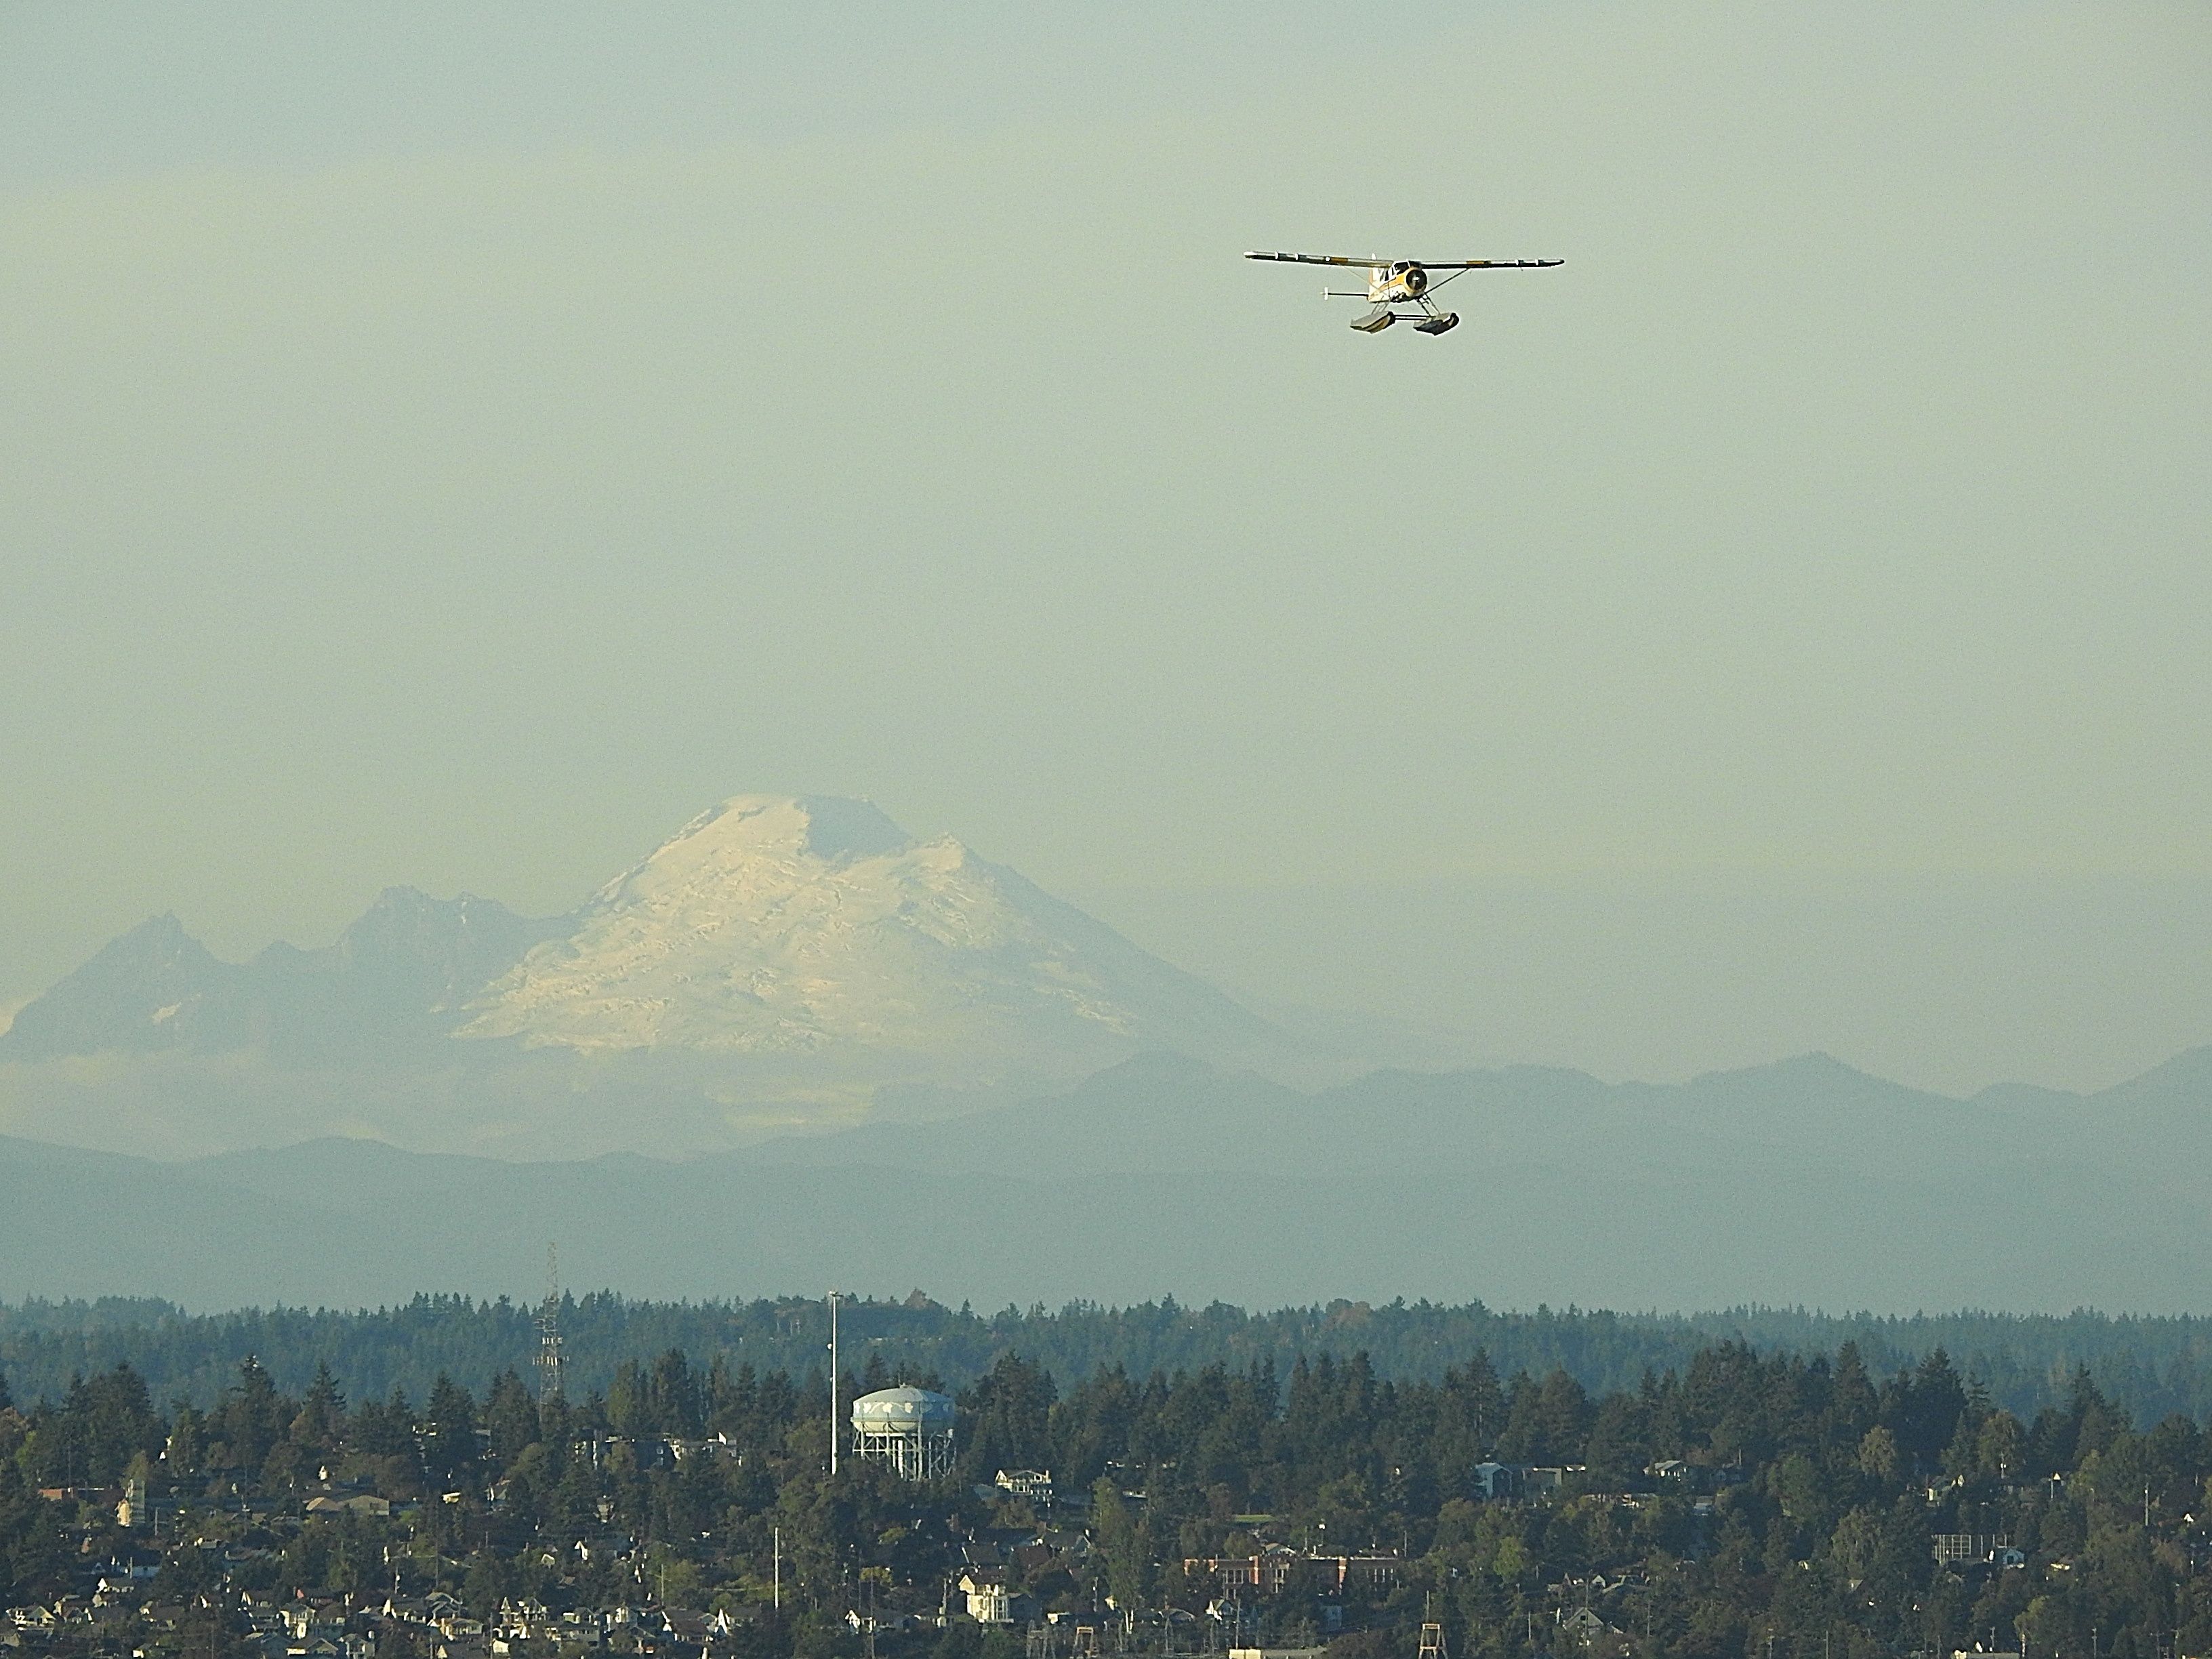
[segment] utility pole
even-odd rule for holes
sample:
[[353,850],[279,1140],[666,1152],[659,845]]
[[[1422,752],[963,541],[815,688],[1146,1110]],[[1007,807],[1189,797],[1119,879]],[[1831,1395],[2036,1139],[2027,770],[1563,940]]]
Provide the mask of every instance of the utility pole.
[[833,1478],[838,1474],[840,1428],[838,1410],[840,1385],[838,1351],[838,1304],[841,1293],[833,1289],[828,1295],[830,1318],[830,1473]]
[[781,1598],[781,1528],[777,1527],[773,1528],[772,1607],[780,1613]]

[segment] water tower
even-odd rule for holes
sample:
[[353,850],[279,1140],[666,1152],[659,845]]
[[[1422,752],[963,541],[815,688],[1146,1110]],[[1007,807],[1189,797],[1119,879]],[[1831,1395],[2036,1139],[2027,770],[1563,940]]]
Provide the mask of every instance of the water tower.
[[854,1452],[861,1460],[888,1463],[900,1477],[918,1482],[949,1474],[953,1460],[954,1400],[944,1395],[908,1386],[878,1390],[854,1400],[851,1415]]

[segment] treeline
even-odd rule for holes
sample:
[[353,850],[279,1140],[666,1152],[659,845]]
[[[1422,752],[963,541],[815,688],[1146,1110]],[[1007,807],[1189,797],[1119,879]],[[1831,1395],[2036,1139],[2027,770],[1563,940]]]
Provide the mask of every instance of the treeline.
[[[2066,1400],[2075,1373],[2085,1369],[2103,1394],[2148,1421],[2172,1413],[2212,1417],[2212,1320],[2196,1317],[2029,1316],[1978,1313],[1893,1317],[1759,1309],[1677,1316],[1574,1310],[1497,1312],[1479,1304],[1343,1303],[1253,1314],[1225,1304],[1187,1309],[1170,1299],[1121,1309],[1082,1304],[987,1314],[945,1308],[915,1296],[847,1303],[843,1328],[855,1351],[961,1383],[986,1373],[1002,1355],[1018,1351],[1062,1377],[1117,1365],[1136,1375],[1269,1362],[1285,1374],[1299,1356],[1364,1351],[1381,1376],[1431,1381],[1480,1351],[1504,1373],[1563,1370],[1595,1393],[1633,1388],[1645,1371],[1680,1370],[1712,1342],[1741,1341],[1765,1353],[1832,1354],[1850,1341],[1878,1373],[1911,1366],[1940,1348],[2006,1408],[2027,1417]],[[353,1398],[383,1397],[397,1386],[419,1399],[441,1372],[480,1389],[505,1369],[527,1373],[539,1342],[533,1306],[424,1295],[400,1306],[371,1310],[270,1310],[195,1316],[158,1301],[34,1302],[0,1308],[0,1364],[22,1400],[56,1395],[70,1379],[128,1363],[161,1401],[214,1401],[249,1354],[295,1391],[324,1365]],[[605,1292],[563,1298],[558,1318],[569,1373],[581,1390],[607,1390],[624,1358],[672,1350],[799,1375],[822,1361],[828,1321],[822,1302],[794,1298],[678,1304],[635,1301]]]

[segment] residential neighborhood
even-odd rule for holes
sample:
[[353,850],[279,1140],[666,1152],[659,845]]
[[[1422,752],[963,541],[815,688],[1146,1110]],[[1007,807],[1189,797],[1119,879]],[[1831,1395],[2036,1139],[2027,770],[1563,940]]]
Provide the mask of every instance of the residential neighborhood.
[[2212,1650],[2212,1446],[2179,1415],[2141,1432],[2089,1382],[2024,1424],[1937,1358],[1878,1382],[1850,1351],[1810,1362],[1719,1346],[1635,1393],[1592,1397],[1564,1372],[1499,1379],[1482,1361],[1423,1383],[1378,1378],[1364,1356],[1137,1378],[1109,1367],[1063,1391],[1047,1371],[1009,1353],[954,1394],[871,1363],[831,1395],[827,1380],[690,1362],[679,1350],[618,1366],[610,1387],[579,1399],[503,1370],[481,1396],[441,1376],[419,1406],[398,1391],[354,1405],[325,1365],[292,1395],[255,1357],[214,1401],[158,1411],[128,1364],[73,1382],[63,1399],[0,1405],[0,1644],[21,1654],[109,1659],[579,1659],[595,1653],[721,1659],[1083,1659],[1102,1655],[1321,1654],[1361,1659],[1923,1659],[1930,1652],[2097,1659],[2186,1659]]

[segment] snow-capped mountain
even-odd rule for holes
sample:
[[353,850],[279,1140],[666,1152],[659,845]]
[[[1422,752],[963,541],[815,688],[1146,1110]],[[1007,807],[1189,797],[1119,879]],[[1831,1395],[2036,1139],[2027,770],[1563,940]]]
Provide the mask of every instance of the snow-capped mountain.
[[935,1060],[978,1080],[1015,1071],[1081,1072],[1144,1048],[1174,1048],[1228,1059],[1249,1059],[1280,1039],[1274,1030],[1221,994],[948,836],[918,842],[866,801],[740,795],[707,811],[583,907],[572,933],[538,945],[474,1000],[461,1038],[504,1037],[592,1053],[650,1048],[762,1056],[803,1054],[845,1047]]
[[171,1155],[337,1133],[373,1136],[415,1148],[574,1157],[625,1149],[675,1155],[737,1144],[769,1133],[870,1121],[894,1096],[905,1113],[1063,1085],[1147,1051],[1175,1051],[1231,1068],[1295,1069],[1310,1058],[1291,1037],[1220,994],[950,838],[916,842],[868,802],[744,795],[711,809],[572,914],[532,921],[483,899],[436,900],[409,888],[391,889],[333,945],[309,951],[277,943],[242,965],[217,960],[169,915],[134,928],[18,1013],[0,1038],[0,1133]]

